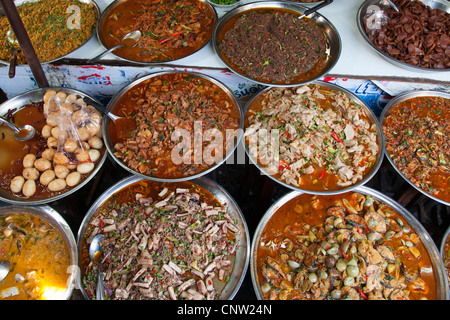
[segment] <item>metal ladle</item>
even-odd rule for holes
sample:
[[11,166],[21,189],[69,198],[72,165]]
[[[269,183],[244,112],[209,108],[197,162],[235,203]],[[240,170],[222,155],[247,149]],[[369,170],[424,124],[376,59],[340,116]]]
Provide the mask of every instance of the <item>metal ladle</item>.
[[4,123],[10,127],[15,133],[14,134],[15,139],[21,141],[25,141],[29,140],[34,137],[35,133],[35,129],[33,126],[29,125],[25,125],[19,128],[15,126],[15,125],[1,117],[0,118],[0,123]]
[[96,292],[96,299],[99,300],[103,300],[105,299],[103,282],[102,269],[102,265],[101,260],[102,252],[100,247],[100,243],[104,236],[103,234],[97,234],[93,239],[90,245],[89,250],[89,255],[92,262],[97,263],[98,263],[98,274]]
[[9,78],[14,78],[15,74],[15,70],[17,62],[17,53],[20,47],[18,41],[14,36],[14,33],[12,29],[11,29],[7,32],[6,37],[7,45],[10,49],[12,53],[10,61],[9,74]]
[[87,97],[84,97],[83,100],[86,104],[94,106],[94,107],[99,110],[112,120],[114,122],[115,122],[119,119],[123,119],[123,117],[118,116],[112,113],[108,110],[102,105]]
[[[112,47],[107,50],[99,55],[87,61],[89,63],[93,63],[99,60],[104,57],[104,56],[121,47],[126,47],[130,48],[135,46],[139,41],[142,35],[143,34],[139,31],[133,31],[129,33],[128,33],[122,38],[120,43],[119,44]],[[128,41],[131,40],[133,41]]]
[[387,0],[387,1],[392,8],[397,12],[399,12],[399,10],[397,6],[390,0]]
[[2,281],[8,274],[10,270],[11,266],[11,265],[10,261],[9,261],[3,260],[5,261],[0,261],[0,281]]
[[302,15],[298,17],[298,19],[302,19],[304,17],[309,15],[326,6],[332,3],[334,1],[332,0],[324,0],[323,2],[305,11]]

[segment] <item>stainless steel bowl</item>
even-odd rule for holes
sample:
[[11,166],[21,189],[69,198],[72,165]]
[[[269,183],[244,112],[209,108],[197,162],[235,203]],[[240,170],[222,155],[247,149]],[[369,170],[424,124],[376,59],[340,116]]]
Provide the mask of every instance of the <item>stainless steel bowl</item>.
[[[194,180],[190,183],[201,187],[212,193],[220,203],[228,209],[228,213],[235,221],[240,231],[239,232],[237,240],[239,243],[236,253],[232,274],[229,281],[219,295],[219,300],[231,300],[235,296],[243,281],[249,264],[250,244],[250,240],[248,228],[243,214],[237,204],[227,191],[215,182],[207,178],[202,177]],[[144,177],[130,176],[118,182],[102,194],[92,205],[86,214],[79,228],[77,240],[77,244],[79,256],[83,257],[83,240],[86,228],[97,209],[104,203],[120,191],[125,189],[129,186],[139,181],[145,181]],[[78,284],[81,289],[83,295],[87,300],[89,298],[82,283]],[[82,268],[80,258],[80,267]]]
[[305,2],[298,0],[299,1],[291,0],[293,1],[289,0],[284,0],[281,2],[286,2],[290,3],[299,4],[301,5],[311,7],[309,6],[314,6],[322,2],[322,0],[317,1]]
[[[424,97],[428,96],[433,97],[442,97],[450,100],[450,93],[441,92],[435,91],[414,91],[404,93],[392,99],[388,103],[384,108],[380,116],[381,127],[383,127],[385,120],[389,113],[395,106],[404,101],[417,97]],[[391,164],[400,176],[407,181],[410,185],[423,194],[432,199],[445,205],[450,206],[450,203],[436,197],[417,186],[411,181],[401,172],[388,153],[385,148],[385,153],[387,158]],[[386,144],[386,140],[384,143]]]
[[[260,170],[262,174],[266,175],[273,180],[287,188],[297,191],[308,193],[323,195],[337,194],[346,192],[363,185],[369,181],[378,171],[382,163],[384,151],[384,141],[380,124],[376,116],[369,106],[357,96],[351,92],[337,85],[327,82],[317,80],[312,82],[312,84],[316,84],[337,91],[342,92],[362,107],[370,121],[376,126],[377,140],[379,148],[379,152],[371,171],[361,180],[353,185],[338,190],[328,191],[320,191],[303,189],[289,184],[282,180],[270,175],[264,167],[260,165],[255,157],[253,157],[247,145],[245,137],[241,140],[244,145],[244,148],[251,162]],[[244,121],[247,119],[247,115],[253,103],[262,95],[273,88],[268,87],[251,98],[247,103],[244,110]],[[244,128],[244,133],[245,131],[247,128]]]
[[447,254],[445,251],[445,246],[448,239],[449,241],[450,233],[450,226],[449,226],[446,231],[441,241],[440,250],[441,257],[443,261],[444,270],[446,270],[448,278],[447,278],[450,282],[450,269],[447,269],[446,265],[445,264],[445,259],[450,259],[450,252],[447,251]]
[[[9,112],[16,112],[22,109],[25,105],[35,103],[42,102],[45,92],[50,89],[53,89],[57,91],[62,90],[69,94],[74,94],[83,98],[87,97],[98,103],[96,100],[85,93],[75,89],[60,87],[50,87],[48,88],[38,88],[18,95],[6,101],[0,105],[0,116],[3,116]],[[67,191],[51,197],[43,199],[37,199],[21,197],[13,195],[0,188],[0,199],[10,204],[25,205],[34,205],[48,203],[63,198],[77,191],[89,182],[98,172],[106,159],[107,153],[105,150],[102,156],[95,168],[86,179],[76,186]],[[32,122],[26,124],[31,124]]]
[[51,224],[51,226],[58,230],[62,236],[68,248],[70,255],[70,260],[71,264],[69,268],[66,272],[70,275],[67,281],[67,287],[61,300],[69,300],[75,287],[75,281],[77,276],[78,256],[77,248],[75,239],[70,227],[60,214],[48,205],[30,206],[8,205],[6,206],[0,207],[0,216],[7,216],[14,213],[19,214],[27,214],[37,216]]
[[[435,72],[439,73],[446,72],[450,71],[450,68],[442,69],[435,69],[420,67],[415,66],[398,60],[388,54],[384,52],[374,45],[367,35],[365,28],[365,17],[373,10],[380,12],[390,8],[388,1],[384,0],[366,0],[360,7],[357,13],[356,21],[360,33],[363,38],[370,46],[375,52],[388,61],[394,65],[410,71],[419,72]],[[446,0],[421,0],[419,1],[434,9],[439,9],[444,11],[450,14],[450,2]]]
[[219,48],[219,37],[224,29],[225,25],[232,19],[243,12],[264,8],[286,9],[298,13],[300,15],[305,12],[308,8],[300,4],[287,1],[259,1],[242,5],[230,11],[221,18],[214,31],[212,39],[212,44],[215,51],[222,62],[231,70],[237,74],[251,81],[262,85],[279,86],[295,86],[313,81],[320,78],[329,72],[335,65],[340,57],[342,44],[339,33],[332,23],[318,12],[316,12],[309,16],[322,30],[328,38],[328,55],[329,57],[326,65],[322,72],[313,78],[301,82],[286,84],[279,84],[261,81],[256,80],[237,70],[236,70],[230,65],[222,54]]
[[[95,29],[94,29],[91,35],[82,45],[68,53],[62,56],[46,61],[41,61],[41,64],[49,64],[54,62],[65,58],[69,55],[77,51],[86,46],[86,45],[89,41],[95,37]],[[76,0],[82,3],[91,4],[93,5],[95,9],[96,17],[97,22],[96,23],[95,28],[97,28],[98,22],[98,20],[100,16],[100,9],[98,5],[95,1],[96,0]],[[34,0],[17,0],[13,2],[15,2],[16,6],[19,6],[25,3],[32,2],[37,2]],[[0,60],[0,64],[1,63],[8,65],[10,64],[10,61],[8,61]],[[0,16],[4,16],[5,14],[0,5]]]
[[[442,261],[437,248],[433,240],[421,223],[409,212],[397,202],[378,191],[367,187],[362,186],[352,190],[364,195],[368,195],[395,210],[414,230],[420,238],[429,255],[436,279],[436,293],[437,299],[446,300],[449,298],[449,291],[446,271],[444,270]],[[294,191],[285,195],[272,205],[266,212],[259,223],[254,234],[251,247],[250,269],[253,287],[257,297],[260,300],[264,299],[261,291],[257,273],[258,266],[257,263],[257,248],[260,242],[262,234],[268,222],[275,213],[278,210],[289,201],[301,195],[301,192]]]
[[[101,45],[106,49],[108,49],[105,44],[101,37],[101,30],[102,26],[108,18],[111,11],[121,4],[130,0],[115,0],[111,3],[110,3],[102,13],[96,30],[97,38]],[[117,59],[123,61],[134,64],[141,65],[147,65],[145,66],[154,65],[160,65],[169,62],[173,62],[190,56],[194,54],[206,46],[210,41],[209,39],[204,45],[194,52],[188,55],[173,60],[160,62],[146,62],[133,60],[124,58],[113,52],[109,54],[113,55]],[[214,13],[216,23],[218,19],[217,13],[213,6],[209,2],[205,0],[200,0],[210,9],[212,13]]]
[[[114,147],[111,140],[110,133],[110,128],[111,120],[108,118],[104,120],[103,133],[105,144],[110,155],[119,165],[129,172],[151,180],[164,182],[164,181],[168,182],[183,181],[197,178],[201,176],[205,175],[214,170],[226,161],[233,153],[242,138],[242,130],[239,130],[236,141],[233,148],[230,148],[224,158],[206,170],[193,175],[179,178],[169,179],[148,176],[130,168],[117,157],[114,153]],[[149,79],[166,74],[177,73],[189,74],[209,81],[221,88],[233,100],[236,107],[240,112],[240,129],[243,129],[243,118],[242,111],[236,98],[232,91],[225,85],[221,82],[209,76],[194,72],[182,71],[163,71],[144,76],[134,81],[125,87],[114,96],[110,101],[107,107],[108,110],[113,111],[116,105],[125,94],[130,90],[141,83]]]

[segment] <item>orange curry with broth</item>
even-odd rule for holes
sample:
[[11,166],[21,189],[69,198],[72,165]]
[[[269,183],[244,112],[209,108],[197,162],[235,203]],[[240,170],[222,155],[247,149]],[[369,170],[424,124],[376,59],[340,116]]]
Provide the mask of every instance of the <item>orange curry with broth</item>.
[[420,189],[450,204],[450,150],[449,146],[450,140],[450,99],[442,97],[425,96],[412,98],[399,103],[388,112],[383,124],[383,130],[386,143],[386,150],[390,158],[405,177]]
[[241,116],[239,106],[230,95],[216,84],[207,79],[200,76],[188,73],[175,72],[158,75],[145,80],[129,89],[114,106],[113,113],[127,119],[110,123],[110,131],[111,141],[114,147],[114,154],[127,166],[133,170],[145,175],[160,178],[170,179],[187,177],[205,171],[222,160],[235,145],[234,135],[240,127]]
[[393,299],[397,300],[418,299],[436,299],[436,282],[429,256],[420,238],[401,216],[386,205],[367,195],[353,192],[341,195],[325,196],[302,194],[287,202],[272,215],[261,234],[257,248],[256,261],[259,285],[265,299],[329,299],[333,300],[350,299]]
[[58,230],[48,222],[36,215],[15,213],[0,217],[0,260],[7,260],[11,262],[11,270],[5,279],[0,282],[0,299],[19,300],[61,299],[64,295],[67,287],[67,282],[70,275],[67,270],[70,265],[70,252],[65,240]]
[[142,37],[135,47],[118,48],[114,53],[123,58],[134,61],[152,63],[170,61],[182,58],[195,52],[201,48],[210,40],[216,21],[215,13],[204,1],[196,0],[161,1],[138,0],[136,1],[124,1],[112,9],[102,22],[100,30],[100,38],[107,48],[119,44],[121,39],[129,32],[137,30],[141,31]]

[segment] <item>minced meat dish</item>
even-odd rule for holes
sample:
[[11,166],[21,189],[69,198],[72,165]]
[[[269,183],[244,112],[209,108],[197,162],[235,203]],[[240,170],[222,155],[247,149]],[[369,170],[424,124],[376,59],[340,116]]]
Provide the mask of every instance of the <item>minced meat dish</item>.
[[306,17],[299,19],[299,13],[282,9],[260,9],[245,12],[230,20],[232,27],[225,31],[219,44],[219,48],[223,57],[246,75],[256,80],[260,80],[264,82],[285,84],[293,82],[300,78],[311,79],[323,70],[324,63],[327,59],[327,38],[314,21]]

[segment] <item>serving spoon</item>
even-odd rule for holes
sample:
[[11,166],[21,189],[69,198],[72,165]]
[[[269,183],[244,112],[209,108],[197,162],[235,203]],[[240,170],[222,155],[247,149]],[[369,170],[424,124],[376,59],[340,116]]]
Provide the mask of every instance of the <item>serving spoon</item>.
[[130,48],[135,46],[139,41],[143,34],[139,31],[133,31],[129,33],[128,33],[121,39],[120,43],[110,48],[104,52],[97,56],[87,61],[89,63],[93,63],[99,60],[108,54],[119,48],[123,47],[127,47]]
[[11,266],[11,265],[10,261],[4,260],[2,261],[0,261],[0,281],[2,281],[8,274],[10,270]]
[[14,135],[15,139],[21,141],[25,141],[29,140],[34,137],[35,133],[35,130],[33,126],[29,125],[25,125],[19,128],[15,126],[15,125],[1,117],[0,118],[0,123],[4,123],[10,127],[15,132]]
[[94,106],[94,107],[99,110],[108,117],[115,123],[117,120],[122,119],[127,119],[116,115],[112,113],[108,110],[102,105],[93,100],[88,97],[84,97],[83,100],[86,104]]
[[90,245],[89,250],[89,255],[92,262],[97,263],[98,263],[98,274],[96,292],[96,299],[99,300],[103,300],[105,299],[104,292],[103,280],[102,271],[102,265],[101,260],[102,252],[100,247],[100,243],[104,236],[103,234],[97,234],[93,239]]
[[298,17],[298,19],[302,19],[304,17],[309,15],[326,6],[332,3],[334,1],[332,0],[324,0],[323,2],[311,8],[306,10],[302,15]]
[[392,8],[397,12],[399,12],[399,10],[397,6],[390,0],[387,0],[387,1]]

